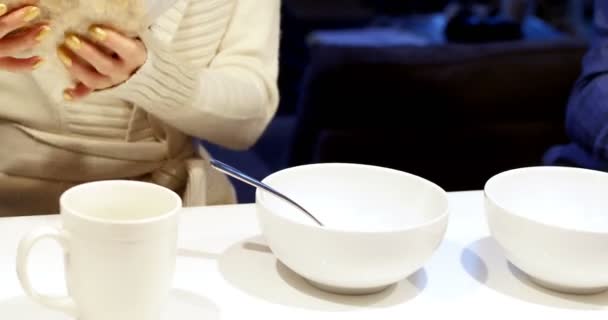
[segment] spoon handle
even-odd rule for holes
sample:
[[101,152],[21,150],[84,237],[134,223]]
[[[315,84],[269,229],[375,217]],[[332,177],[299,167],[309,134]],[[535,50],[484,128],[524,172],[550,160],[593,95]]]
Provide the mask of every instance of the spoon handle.
[[267,185],[245,174],[239,170],[217,160],[211,158],[210,163],[213,168],[217,170],[235,178],[245,183],[255,187],[260,188],[286,201],[300,210],[306,214],[318,224],[318,225],[322,226],[324,225],[309,212],[301,206],[294,201]]

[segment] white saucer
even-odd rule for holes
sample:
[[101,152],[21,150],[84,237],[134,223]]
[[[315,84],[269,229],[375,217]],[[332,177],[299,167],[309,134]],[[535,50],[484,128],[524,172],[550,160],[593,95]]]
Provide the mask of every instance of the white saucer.
[[[209,320],[215,320],[220,319],[220,312],[218,307],[210,300],[202,296],[189,292],[178,289],[172,290],[165,312],[161,315],[161,320],[198,320],[202,319]],[[34,302],[26,296],[21,296],[5,300],[0,300],[0,308],[2,314],[8,316],[7,318],[27,320],[35,320],[39,319],[50,320],[74,320],[62,313],[51,310]]]

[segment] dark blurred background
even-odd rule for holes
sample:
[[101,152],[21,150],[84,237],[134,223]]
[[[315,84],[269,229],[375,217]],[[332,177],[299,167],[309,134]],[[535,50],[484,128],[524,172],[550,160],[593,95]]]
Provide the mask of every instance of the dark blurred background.
[[[281,103],[276,117],[258,143],[248,151],[233,151],[207,145],[214,156],[261,179],[273,172],[290,166],[322,162],[347,162],[380,165],[416,174],[433,181],[449,191],[481,189],[489,176],[514,167],[542,165],[543,155],[550,147],[567,141],[564,127],[565,107],[572,87],[579,73],[581,61],[589,42],[593,12],[592,1],[576,0],[499,0],[459,1],[431,0],[283,0],[280,75]],[[240,202],[254,202],[254,190],[235,181]]]

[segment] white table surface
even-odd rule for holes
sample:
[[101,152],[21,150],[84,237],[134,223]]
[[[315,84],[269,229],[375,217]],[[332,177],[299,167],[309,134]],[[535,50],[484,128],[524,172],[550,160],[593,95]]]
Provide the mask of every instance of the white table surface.
[[[227,206],[187,209],[181,217],[178,261],[173,290],[167,311],[163,319],[182,320],[251,319],[258,316],[267,319],[416,319],[460,318],[503,319],[608,319],[608,293],[591,296],[572,296],[552,292],[533,285],[519,272],[507,263],[500,250],[490,237],[483,212],[482,192],[477,192],[450,193],[450,222],[445,239],[436,253],[424,268],[408,279],[389,289],[376,295],[355,297],[334,295],[317,290],[277,262],[265,244],[257,225],[254,205]],[[0,218],[0,320],[65,320],[66,316],[37,305],[28,299],[20,288],[15,271],[15,254],[18,241],[29,230],[42,225],[57,225],[57,216]],[[46,293],[64,293],[61,255],[58,246],[49,241],[40,243],[33,252],[31,269],[34,285]]]

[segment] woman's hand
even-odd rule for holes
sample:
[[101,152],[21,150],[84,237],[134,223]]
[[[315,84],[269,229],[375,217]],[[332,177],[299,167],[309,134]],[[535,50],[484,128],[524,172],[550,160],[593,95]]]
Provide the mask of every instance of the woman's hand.
[[37,56],[25,58],[16,58],[15,56],[20,55],[36,46],[50,31],[48,25],[41,23],[32,25],[32,21],[39,17],[40,13],[40,9],[36,6],[28,5],[8,12],[6,5],[0,3],[0,70],[15,72],[27,72],[36,68],[43,62],[42,58]]
[[86,96],[94,90],[106,89],[120,84],[128,80],[135,71],[144,64],[147,58],[146,48],[141,40],[127,37],[111,29],[93,25],[89,30],[88,37],[76,35],[67,36],[62,46],[58,48],[58,56],[77,82],[75,88],[67,88],[64,92],[64,98],[68,100],[80,99]]

